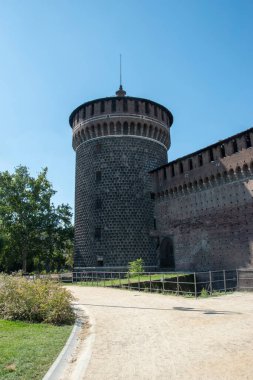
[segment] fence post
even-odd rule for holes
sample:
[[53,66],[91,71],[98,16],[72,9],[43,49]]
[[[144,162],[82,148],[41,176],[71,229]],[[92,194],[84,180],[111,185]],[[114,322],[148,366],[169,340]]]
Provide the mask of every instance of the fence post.
[[224,291],[226,294],[226,272],[227,271],[223,270],[223,274],[224,284]]
[[[164,273],[162,273],[162,294],[164,294]],[[158,290],[159,292],[159,289]]]
[[194,271],[194,286],[195,298],[197,298],[197,289],[196,278],[196,274]]
[[93,271],[91,272],[92,274],[92,287],[93,285]]
[[131,273],[127,272],[128,280],[128,291],[130,288],[130,282],[129,278],[130,274]]
[[179,295],[179,278],[177,274],[177,295]]
[[212,273],[213,272],[209,271],[209,279],[210,291],[211,296],[212,294]]
[[239,276],[238,269],[236,269],[237,283],[236,290],[239,290]]
[[152,290],[151,274],[151,273],[149,273],[150,281],[150,294]]
[[140,273],[138,273],[138,290],[140,293]]
[[121,289],[121,276],[119,271],[119,286]]

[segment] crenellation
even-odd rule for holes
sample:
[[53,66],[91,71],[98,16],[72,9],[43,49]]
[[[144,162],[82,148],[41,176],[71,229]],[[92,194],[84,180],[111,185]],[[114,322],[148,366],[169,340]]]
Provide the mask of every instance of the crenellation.
[[247,130],[173,161],[167,164],[167,150],[170,146],[170,128],[173,122],[173,116],[166,108],[150,100],[126,96],[122,86],[115,97],[103,98],[85,103],[76,109],[70,116],[70,124],[73,129],[72,145],[76,153],[75,235],[75,267],[98,266],[126,266],[130,260],[142,257],[147,265],[175,270],[196,270],[228,269],[253,266],[253,228],[252,224],[253,208],[253,127]]

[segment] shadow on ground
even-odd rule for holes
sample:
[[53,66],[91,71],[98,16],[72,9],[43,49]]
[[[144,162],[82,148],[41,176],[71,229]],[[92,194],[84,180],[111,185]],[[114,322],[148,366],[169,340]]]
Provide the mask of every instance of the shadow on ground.
[[219,310],[205,309],[201,309],[185,307],[181,307],[163,308],[142,307],[134,306],[129,306],[113,305],[93,304],[83,304],[83,303],[79,305],[88,306],[98,307],[111,308],[132,309],[147,310],[170,311],[174,311],[191,312],[197,312],[205,314],[220,315],[239,315],[243,313],[237,312]]

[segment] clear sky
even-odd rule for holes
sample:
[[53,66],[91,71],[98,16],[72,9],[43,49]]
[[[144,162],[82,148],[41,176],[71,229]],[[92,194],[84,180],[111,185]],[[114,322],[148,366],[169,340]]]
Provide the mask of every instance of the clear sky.
[[0,170],[12,170],[20,164],[28,166],[34,176],[43,167],[48,166],[49,178],[58,192],[54,202],[74,204],[74,183],[75,155],[71,145],[71,129],[68,123],[69,114],[80,104],[91,99],[113,95],[119,86],[119,53],[123,55],[123,84],[128,95],[149,98],[169,108],[175,117],[171,131],[172,145],[168,155],[170,161],[253,126],[253,0],[47,0],[0,0],[0,117]]

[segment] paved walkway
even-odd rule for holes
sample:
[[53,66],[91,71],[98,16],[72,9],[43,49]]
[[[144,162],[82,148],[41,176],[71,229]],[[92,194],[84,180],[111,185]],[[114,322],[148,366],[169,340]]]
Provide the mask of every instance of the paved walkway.
[[86,380],[157,380],[172,380],[176,379],[185,380],[226,380],[253,379],[253,293],[236,293],[220,297],[204,299],[188,299],[180,297],[104,288],[93,288],[73,286],[71,290],[78,302],[84,307],[91,318],[96,336],[92,346],[91,357],[84,378]]

